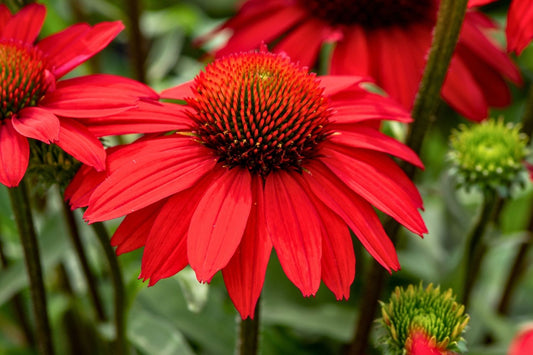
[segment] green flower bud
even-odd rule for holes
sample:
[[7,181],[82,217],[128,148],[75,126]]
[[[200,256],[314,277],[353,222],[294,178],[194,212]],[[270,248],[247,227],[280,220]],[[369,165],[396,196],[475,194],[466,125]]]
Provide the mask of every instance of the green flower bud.
[[381,310],[382,316],[379,320],[385,334],[381,340],[387,347],[390,354],[406,354],[411,347],[415,336],[422,334],[427,340],[428,345],[444,354],[466,350],[462,336],[469,319],[468,315],[464,313],[464,307],[456,302],[451,289],[441,293],[440,287],[434,288],[431,283],[424,289],[421,284],[417,286],[409,285],[406,289],[397,287],[393,293],[388,303],[381,302]]
[[469,127],[461,125],[459,130],[453,132],[450,139],[451,143],[451,150],[448,156],[453,165],[452,172],[457,178],[459,185],[467,188],[476,187],[484,191],[497,191],[503,196],[508,195],[510,188],[517,184],[524,185],[528,179],[528,175],[523,163],[529,152],[527,148],[527,136],[520,132],[520,126],[504,122],[501,118],[497,120],[488,120],[476,125]]

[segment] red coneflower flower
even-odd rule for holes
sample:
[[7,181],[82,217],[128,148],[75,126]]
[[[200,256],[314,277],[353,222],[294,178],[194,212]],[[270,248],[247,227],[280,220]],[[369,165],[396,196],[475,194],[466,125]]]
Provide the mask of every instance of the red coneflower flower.
[[[229,53],[257,48],[262,41],[269,43],[275,52],[284,52],[304,65],[311,66],[315,64],[322,45],[328,42],[335,43],[330,62],[330,73],[338,75],[353,75],[370,76],[389,94],[396,99],[407,109],[411,109],[422,75],[427,53],[431,42],[439,0],[386,1],[382,0],[330,0],[326,1],[308,0],[247,0],[237,14],[214,32],[230,29],[233,33],[226,45],[216,52],[216,56],[223,56]],[[501,107],[509,104],[511,97],[504,78],[516,83],[522,82],[519,71],[506,55],[484,33],[496,26],[485,16],[476,10],[468,10],[455,53],[441,93],[444,100],[462,115],[473,120],[481,120],[488,117],[488,106]]]
[[[90,223],[127,215],[111,240],[119,254],[144,246],[141,277],[153,284],[178,272],[189,264],[201,282],[208,282],[221,269],[230,296],[242,317],[252,316],[263,284],[267,264],[273,247],[288,278],[307,296],[316,294],[322,279],[339,299],[348,298],[355,271],[355,261],[349,226],[372,256],[388,270],[397,270],[399,265],[394,247],[385,233],[373,206],[392,216],[414,233],[421,235],[427,231],[418,211],[422,202],[415,186],[387,154],[393,155],[418,166],[423,166],[417,156],[407,147],[378,131],[379,121],[386,119],[409,122],[409,115],[387,98],[364,91],[358,78],[325,76],[317,77],[293,63],[285,56],[263,51],[231,55],[209,65],[194,81],[163,92],[163,98],[186,100],[187,105],[169,104],[169,109],[184,126],[177,133],[144,139],[109,153],[107,177],[89,174],[89,183],[93,186],[101,182],[90,198],[85,217]],[[69,188],[66,195],[83,204],[89,194]]]
[[533,323],[528,323],[521,328],[512,340],[508,350],[508,355],[527,355],[533,353]]
[[110,75],[93,75],[58,81],[57,80],[104,48],[124,28],[120,22],[99,23],[93,27],[86,24],[77,24],[35,43],[45,17],[46,9],[43,5],[30,4],[13,16],[5,5],[0,5],[0,163],[0,183],[10,187],[17,186],[24,175],[28,165],[30,151],[28,137],[47,143],[54,143],[80,161],[101,170],[105,169],[105,150],[97,136],[125,133],[137,130],[136,122],[129,123],[126,111],[136,106],[140,97],[158,98],[157,94],[147,87],[132,80]]
[[[507,46],[508,51],[520,55],[533,38],[533,1],[529,0],[513,0],[508,11],[506,28]],[[468,5],[475,6],[479,6],[494,2],[495,0],[470,0]]]

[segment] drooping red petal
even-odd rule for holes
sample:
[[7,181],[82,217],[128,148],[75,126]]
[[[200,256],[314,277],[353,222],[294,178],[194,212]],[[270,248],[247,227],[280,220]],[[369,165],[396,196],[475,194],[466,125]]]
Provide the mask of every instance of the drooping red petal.
[[347,74],[363,76],[368,76],[371,72],[372,59],[370,57],[369,45],[367,42],[367,35],[361,26],[351,26],[350,31],[345,31],[341,40],[337,42],[332,55],[330,72],[335,75],[340,74],[348,75]]
[[533,7],[530,0],[513,0],[509,8],[506,30],[507,42],[507,48],[509,52],[515,52],[518,56],[526,48],[533,38]]
[[11,120],[7,119],[0,126],[0,183],[1,183],[8,187],[14,187],[18,185],[22,179],[28,166],[30,149],[27,139],[16,132],[12,125]]
[[406,161],[420,168],[423,168],[423,164],[419,158],[410,148],[394,139],[376,130],[360,124],[356,126],[354,123],[349,130],[338,131],[329,138],[331,142],[348,147],[368,149],[390,154]]
[[82,165],[74,177],[65,190],[64,194],[65,200],[69,201],[72,210],[83,207],[85,207],[89,204],[89,200],[91,195],[98,185],[104,181],[107,174],[106,171],[96,171],[93,167],[86,165]]
[[149,279],[149,285],[151,286],[161,279],[172,276],[188,265],[187,248],[187,238],[190,222],[198,204],[207,187],[218,175],[217,173],[210,173],[191,188],[178,193],[169,198],[159,211],[151,229],[144,250],[142,262],[142,270],[140,278]]
[[414,191],[412,183],[401,187],[400,182],[404,183],[409,180],[399,180],[394,176],[389,176],[383,172],[391,162],[386,162],[377,154],[361,150],[353,150],[347,151],[338,146],[324,145],[323,152],[325,158],[321,159],[335,175],[354,191],[374,206],[394,218],[414,233],[420,235],[427,232],[425,225],[417,209],[418,207],[413,202],[418,200],[418,196],[413,196],[407,191]]
[[476,121],[480,121],[486,118],[488,114],[488,107],[482,92],[480,88],[472,76],[467,67],[460,57],[456,55],[452,58],[448,72],[443,85],[441,93],[444,100],[462,115]]
[[[121,155],[118,151],[114,156],[120,157],[121,165],[111,171],[109,176],[95,191],[91,197],[89,206],[84,217],[91,222],[105,220],[120,217],[147,206],[166,197],[190,187],[206,173],[215,167],[216,159],[211,150],[195,142],[191,138],[174,135],[157,139],[147,140],[131,146],[127,151],[127,155]],[[110,160],[115,158],[110,156]]]
[[314,295],[319,288],[321,276],[322,242],[322,224],[319,215],[310,199],[298,182],[291,172],[280,170],[269,174],[266,179],[264,192],[266,224],[281,265],[287,276],[301,291],[304,296]]
[[[458,47],[459,50],[463,46],[467,47],[468,51],[476,56],[464,61],[468,66],[470,70],[475,69],[477,64],[481,62],[502,76],[516,84],[520,84],[522,80],[519,69],[506,54],[475,25],[475,21],[470,20],[473,14],[467,13],[461,32]],[[482,90],[485,87],[481,86]]]
[[62,117],[60,123],[61,125],[59,133],[59,139],[54,143],[78,160],[100,171],[105,169],[106,152],[102,144],[94,135],[89,132],[87,128],[75,120]]
[[161,208],[167,200],[164,199],[137,211],[133,212],[125,217],[115,232],[110,241],[111,245],[117,247],[116,254],[118,255],[132,251],[142,247],[146,244],[147,239],[155,220],[160,212]]
[[12,122],[13,126],[18,133],[26,137],[36,139],[48,144],[55,141],[59,138],[60,123],[58,117],[46,110],[38,107],[26,107],[17,113],[16,117],[13,117]]
[[469,8],[472,7],[482,6],[496,1],[498,0],[469,0],[468,2],[468,6]]
[[18,12],[10,18],[10,19],[5,25],[0,38],[18,40],[24,43],[33,44],[40,31],[46,15],[46,8],[44,5],[36,4],[30,4],[25,6]]
[[[352,239],[348,228],[345,222],[335,213],[326,206],[312,192],[308,192],[312,197],[314,205],[318,212],[322,221],[323,228],[322,231],[322,259],[321,263],[322,273],[322,279],[326,285],[335,295],[337,300],[348,299],[350,294],[350,288],[355,276],[355,263],[356,263]],[[301,185],[308,185],[304,183]]]
[[124,29],[124,25],[119,21],[113,22],[102,22],[92,27],[86,24],[80,24],[74,25],[60,32],[45,38],[36,45],[48,55],[48,59],[56,78],[60,78],[71,70],[87,60],[103,49]]
[[[234,52],[239,52],[258,48],[261,43],[270,41],[276,38],[282,34],[288,29],[292,27],[306,16],[306,12],[299,8],[294,6],[280,7],[269,12],[264,12],[252,22],[248,22],[245,29],[237,29],[232,37],[228,40],[227,44],[216,53],[216,57],[222,57]],[[277,25],[273,26],[274,22]]]
[[3,38],[3,33],[2,33],[5,26],[11,17],[12,15],[6,5],[2,4],[0,4],[0,38]]
[[256,175],[252,175],[252,205],[246,228],[240,244],[227,266],[222,270],[224,281],[230,297],[243,320],[249,317],[253,319],[255,308],[263,286],[266,271],[272,248],[272,243],[268,234],[264,214],[264,207],[263,188],[261,178]]
[[235,252],[241,240],[246,227],[252,203],[251,176],[248,170],[240,168],[234,168],[226,171],[209,186],[199,203],[192,217],[188,233],[187,246],[189,262],[196,274],[197,279],[202,282],[208,282],[215,273],[225,267]]
[[[277,44],[274,49],[277,52],[285,52],[293,61],[298,62],[303,66],[312,67],[316,61],[320,49],[325,38],[326,38],[331,34],[332,30],[325,26],[323,22],[314,18],[310,18],[300,24]],[[270,24],[268,25],[272,27],[277,27]],[[288,7],[292,9],[297,7]]]
[[400,266],[398,260],[394,246],[386,234],[380,221],[371,205],[365,201],[348,188],[341,180],[321,162],[317,161],[311,163],[306,167],[311,173],[303,175],[309,186],[313,192],[326,206],[337,214],[352,230],[368,252],[384,267],[388,270],[398,270]]

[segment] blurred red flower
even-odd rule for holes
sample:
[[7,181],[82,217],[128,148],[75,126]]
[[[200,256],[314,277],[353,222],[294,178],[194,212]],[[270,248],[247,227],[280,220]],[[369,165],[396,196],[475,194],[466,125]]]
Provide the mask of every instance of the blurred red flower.
[[511,343],[509,348],[508,355],[528,355],[533,354],[533,324],[529,324],[522,328],[518,333],[513,339]]
[[[508,11],[506,30],[507,44],[507,50],[510,52],[515,52],[518,56],[533,39],[533,1],[529,0],[512,0],[511,4]],[[470,0],[468,5],[475,6],[479,6],[494,2],[495,0]]]
[[[1,65],[0,82],[0,183],[10,187],[17,186],[24,175],[28,166],[30,151],[28,137],[47,143],[54,143],[78,160],[99,170],[105,169],[105,149],[96,137],[136,130],[135,123],[126,125],[125,111],[137,106],[140,97],[157,98],[157,94],[146,86],[129,79],[111,75],[93,75],[63,80],[58,79],[103,49],[124,28],[120,22],[103,22],[92,27],[86,24],[76,24],[60,32],[36,42],[46,14],[46,7],[32,3],[13,16],[5,5],[0,5],[0,61]],[[113,114],[113,120],[108,119]]]
[[[91,222],[126,216],[111,241],[119,254],[144,246],[141,277],[153,284],[178,272],[189,264],[201,282],[208,282],[221,269],[230,297],[243,318],[252,316],[263,285],[267,265],[273,247],[288,278],[307,296],[316,294],[322,279],[338,299],[347,298],[355,275],[355,259],[349,227],[373,257],[388,270],[399,270],[399,265],[394,246],[386,235],[373,206],[390,215],[416,234],[426,233],[426,228],[418,210],[423,203],[415,186],[388,155],[393,155],[421,167],[420,159],[406,146],[379,132],[378,127],[381,120],[412,121],[408,113],[390,99],[363,90],[357,77],[330,76],[318,77],[293,63],[286,56],[263,51],[236,54],[214,61],[192,82],[164,91],[161,97],[186,101],[187,105],[166,103],[166,109],[184,126],[177,132],[160,136],[146,137],[135,143],[115,149],[108,155],[108,173],[97,173],[88,167],[81,169],[66,193],[74,207],[89,205],[84,217]],[[144,114],[147,124],[159,114]]]
[[[213,32],[230,30],[232,34],[227,43],[215,53],[218,58],[229,53],[257,48],[262,41],[267,41],[275,52],[284,52],[303,65],[311,67],[317,63],[319,51],[324,43],[334,43],[329,70],[331,74],[370,76],[390,95],[396,99],[407,109],[411,109],[421,79],[432,37],[439,0],[410,0],[406,1],[364,0],[247,0],[236,15]],[[480,121],[488,116],[488,107],[503,107],[510,103],[511,97],[505,79],[518,84],[522,82],[519,71],[506,54],[487,36],[487,32],[497,27],[489,18],[474,9],[468,9],[457,47],[441,92],[443,99],[459,113],[472,120]],[[203,38],[200,42],[213,37],[212,33]]]

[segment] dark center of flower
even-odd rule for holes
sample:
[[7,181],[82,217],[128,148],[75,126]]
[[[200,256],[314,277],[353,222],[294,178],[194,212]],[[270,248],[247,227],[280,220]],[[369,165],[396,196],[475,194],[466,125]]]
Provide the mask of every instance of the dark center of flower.
[[291,62],[285,56],[264,52],[235,54],[219,60],[210,65],[196,78],[193,98],[186,100],[194,109],[193,118],[198,124],[196,132],[200,141],[208,147],[217,151],[220,157],[220,161],[230,168],[238,166],[244,167],[255,173],[265,176],[272,171],[280,169],[290,169],[301,171],[303,162],[316,155],[316,146],[327,137],[330,112],[328,101],[325,97],[316,77]]
[[358,24],[368,29],[379,28],[393,26],[404,26],[416,22],[428,21],[432,19],[437,8],[437,1],[433,0],[299,0],[302,6],[309,11],[312,15],[328,22],[333,25],[351,25]]
[[31,106],[35,106],[45,93],[49,85],[49,74],[45,68],[42,52],[38,49],[33,47],[27,47],[20,43],[12,41],[0,41],[0,65],[1,69],[0,78],[0,120],[8,118],[25,107]]

